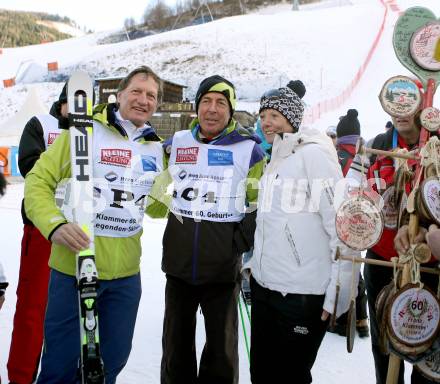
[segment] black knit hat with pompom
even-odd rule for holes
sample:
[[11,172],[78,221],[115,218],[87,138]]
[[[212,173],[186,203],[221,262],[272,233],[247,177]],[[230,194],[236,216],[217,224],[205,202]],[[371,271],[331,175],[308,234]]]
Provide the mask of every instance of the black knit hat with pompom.
[[302,99],[304,96],[306,92],[306,88],[304,84],[301,80],[291,80],[286,86],[295,92],[298,96],[298,97]]
[[343,136],[352,135],[360,135],[360,124],[358,118],[358,111],[355,109],[349,109],[346,115],[341,117],[336,130],[337,136],[338,138]]

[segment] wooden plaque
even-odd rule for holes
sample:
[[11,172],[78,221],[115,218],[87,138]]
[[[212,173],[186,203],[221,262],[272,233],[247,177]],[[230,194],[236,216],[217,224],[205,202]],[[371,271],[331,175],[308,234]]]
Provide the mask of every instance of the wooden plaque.
[[425,88],[430,77],[435,80],[436,86],[438,86],[440,79],[440,71],[434,71],[428,70],[420,66],[414,59],[410,51],[410,43],[414,33],[418,31],[429,23],[436,22],[438,21],[436,15],[430,10],[424,7],[416,6],[407,9],[398,19],[395,25],[393,35],[393,46],[397,57],[403,65],[419,78]]
[[424,109],[423,109],[422,113],[421,111],[420,119],[423,126],[424,127],[431,132],[435,132],[439,130],[440,128],[440,110],[434,107],[429,107]]
[[336,231],[339,238],[346,245],[354,250],[361,251],[372,247],[378,242],[382,234],[384,223],[382,214],[375,204],[369,198],[360,194],[348,199],[342,203],[336,214]]
[[394,295],[390,302],[388,312],[388,328],[391,338],[402,344],[412,347],[424,347],[429,348],[438,332],[440,316],[440,306],[437,297],[427,288],[421,288],[417,285],[413,284],[407,284]]
[[396,76],[387,80],[383,86],[379,96],[381,104],[385,112],[394,117],[405,117],[414,115],[419,109],[422,99],[420,91],[416,83],[408,77],[404,76]]
[[430,356],[426,357],[420,362],[415,365],[416,368],[420,373],[431,381],[440,383],[440,349],[431,354]]
[[440,182],[437,177],[431,177],[424,180],[421,185],[420,192],[421,201],[424,209],[429,216],[429,218],[439,225],[440,225]]
[[440,38],[440,21],[437,20],[426,24],[413,33],[410,43],[410,52],[412,57],[417,64],[424,69],[432,71],[440,71],[440,61],[436,58],[436,54]]

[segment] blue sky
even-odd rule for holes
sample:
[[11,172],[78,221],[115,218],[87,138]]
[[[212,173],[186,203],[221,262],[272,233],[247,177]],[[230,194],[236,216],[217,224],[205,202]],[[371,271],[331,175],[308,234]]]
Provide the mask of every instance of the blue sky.
[[[72,0],[68,1],[64,0],[0,0],[0,9],[6,9],[45,12],[67,16],[77,22],[81,27],[85,26],[96,31],[108,29],[120,28],[127,17],[134,17],[135,21],[140,21],[142,15],[145,9],[149,4],[154,3],[154,0],[129,0],[124,3],[119,0],[96,1],[92,0]],[[165,0],[169,5],[173,5],[176,0]]]

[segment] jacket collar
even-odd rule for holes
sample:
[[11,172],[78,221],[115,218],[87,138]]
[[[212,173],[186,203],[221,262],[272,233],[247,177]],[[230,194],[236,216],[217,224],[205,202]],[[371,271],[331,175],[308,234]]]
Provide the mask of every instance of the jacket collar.
[[[243,141],[248,140],[252,140],[259,144],[261,143],[261,139],[255,134],[240,125],[235,119],[231,119],[229,123],[218,137],[208,144],[215,145],[229,145],[237,143]],[[200,126],[198,118],[195,118],[191,123],[189,129],[190,129],[195,140],[200,141]]]
[[273,144],[272,155],[272,159],[277,157],[284,158],[289,156],[302,146],[305,145],[314,143],[320,145],[332,161],[338,162],[337,152],[330,138],[319,130],[305,127],[294,133],[285,133],[276,135]]
[[[94,109],[93,119],[103,125],[107,128],[114,131],[118,132],[122,136],[127,139],[129,138],[125,130],[122,126],[118,121],[116,117],[116,112],[118,109],[117,105],[113,103],[109,104],[101,104],[97,105]],[[139,131],[139,135],[135,139],[142,142],[153,141],[159,142],[163,140],[158,136],[153,128],[149,122],[147,122],[145,127]]]

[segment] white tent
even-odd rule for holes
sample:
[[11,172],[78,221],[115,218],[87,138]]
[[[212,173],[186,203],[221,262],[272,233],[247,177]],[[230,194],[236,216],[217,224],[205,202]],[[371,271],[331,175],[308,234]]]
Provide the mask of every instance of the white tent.
[[48,113],[47,109],[39,97],[35,87],[28,87],[28,95],[24,103],[18,112],[4,123],[0,125],[0,146],[7,146],[18,145],[24,127],[30,118],[35,115]]

